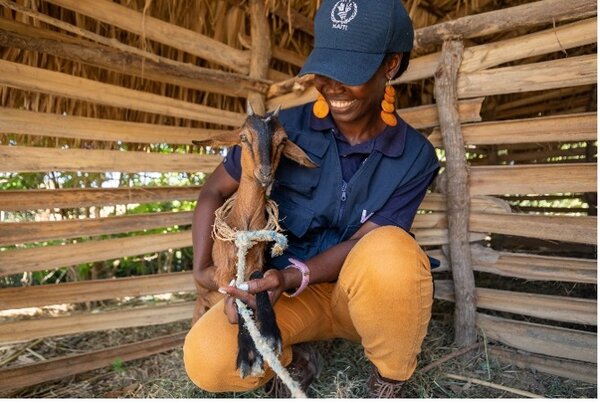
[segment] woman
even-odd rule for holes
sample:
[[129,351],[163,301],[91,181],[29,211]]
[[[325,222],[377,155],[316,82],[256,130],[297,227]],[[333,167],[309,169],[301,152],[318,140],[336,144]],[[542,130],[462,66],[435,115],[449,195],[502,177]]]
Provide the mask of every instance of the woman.
[[[339,337],[361,343],[374,368],[368,386],[370,397],[398,397],[402,385],[413,373],[430,317],[432,300],[432,285],[429,260],[409,232],[415,214],[439,168],[434,149],[426,139],[395,114],[395,93],[389,82],[406,70],[413,40],[412,24],[400,0],[325,0],[315,17],[315,46],[300,74],[315,73],[315,88],[321,93],[317,102],[282,111],[279,117],[290,139],[300,146],[320,167],[313,169],[305,168],[283,159],[278,170],[272,194],[279,207],[290,246],[283,256],[268,261],[270,268],[263,279],[247,282],[243,290],[226,286],[211,295],[215,304],[194,326],[186,338],[184,355],[187,374],[202,389],[217,392],[250,390],[263,385],[274,376],[268,368],[264,376],[241,379],[235,369],[236,337],[234,299],[238,298],[253,306],[255,292],[269,290],[273,302],[284,345],[281,361],[306,389],[319,371],[315,350],[299,343]],[[239,149],[233,148],[230,154],[207,181],[199,197],[194,220],[194,275],[199,287],[217,291],[210,254],[212,246],[210,235],[213,213],[237,188],[240,174]],[[286,292],[294,297],[281,297]]]

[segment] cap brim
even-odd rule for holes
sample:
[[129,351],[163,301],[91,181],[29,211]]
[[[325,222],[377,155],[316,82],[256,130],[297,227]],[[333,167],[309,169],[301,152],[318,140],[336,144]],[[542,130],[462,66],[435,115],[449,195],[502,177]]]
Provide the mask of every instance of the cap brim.
[[307,74],[317,74],[328,77],[344,84],[352,86],[364,84],[373,76],[383,61],[384,54],[370,53],[321,48],[313,49],[302,68],[299,74],[301,76]]

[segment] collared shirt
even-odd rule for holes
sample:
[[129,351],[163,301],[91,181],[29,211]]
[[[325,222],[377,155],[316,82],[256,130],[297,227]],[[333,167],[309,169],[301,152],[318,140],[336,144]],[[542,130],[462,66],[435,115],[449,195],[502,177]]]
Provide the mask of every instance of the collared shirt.
[[[370,140],[352,146],[338,129],[329,114],[324,120],[311,115],[310,125],[312,130],[321,131],[324,135],[332,134],[336,140],[343,180],[348,182],[370,154],[376,150],[388,157],[399,157],[403,154],[406,138],[406,123],[398,117],[398,125],[394,127],[387,126],[383,131]],[[409,232],[418,208],[424,198],[427,189],[437,174],[437,169],[436,171],[404,186],[396,190],[382,208],[372,214],[367,220],[379,225],[391,225],[398,226]],[[240,146],[234,146],[229,150],[228,155],[224,160],[224,167],[232,178],[239,182],[241,175],[241,167],[240,163],[241,151]],[[303,109],[295,109],[299,112]]]

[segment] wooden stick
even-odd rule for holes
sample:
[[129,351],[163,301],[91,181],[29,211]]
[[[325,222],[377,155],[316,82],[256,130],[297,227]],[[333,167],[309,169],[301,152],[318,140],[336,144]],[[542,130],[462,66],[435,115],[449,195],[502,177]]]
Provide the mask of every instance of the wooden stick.
[[475,318],[474,281],[470,254],[468,221],[469,213],[469,195],[467,166],[464,150],[464,143],[460,126],[457,102],[457,92],[456,79],[462,58],[463,46],[462,42],[454,40],[444,42],[441,61],[435,76],[434,90],[439,113],[440,125],[446,156],[446,169],[448,176],[447,197],[450,259],[454,281],[457,285],[455,295],[455,343],[462,347],[473,344],[476,340]]
[[522,353],[509,349],[493,346],[488,347],[490,355],[504,362],[507,362],[520,368],[525,368],[532,369],[557,376],[578,380],[592,384],[597,384],[597,365],[586,363],[527,353]]
[[31,248],[22,248],[0,252],[0,275],[2,276],[30,271],[37,271],[47,269],[51,269],[84,263],[120,258],[124,256],[135,256],[167,250],[192,246],[191,231],[183,231],[177,233],[137,236],[96,241],[89,241],[81,243]]
[[107,46],[101,46],[90,42],[76,41],[72,37],[54,32],[54,38],[46,38],[45,30],[0,18],[0,45],[3,46],[50,54],[70,60],[96,66],[120,73],[194,89],[237,97],[245,96],[249,90],[265,93],[269,87],[269,81],[255,79],[239,74],[234,74],[206,68],[199,67],[189,63],[183,63],[142,51],[132,47],[107,47],[115,42],[102,37],[102,43]]
[[469,228],[471,231],[495,233],[544,239],[549,239],[566,242],[584,243],[593,245],[597,244],[597,236],[596,232],[597,224],[597,217],[585,216],[552,216],[511,213],[499,214],[480,213],[472,213],[469,218]]
[[458,357],[465,354],[470,351],[479,347],[479,341],[469,346],[464,347],[453,352],[429,364],[417,372],[423,374],[437,367],[450,360]]
[[535,91],[593,84],[597,82],[597,54],[578,56],[544,62],[515,66],[490,69],[472,73],[464,73],[459,76],[458,85],[458,98],[465,98]]
[[[576,298],[508,291],[477,287],[475,291],[477,306],[479,308],[512,313],[550,320],[588,325],[596,325],[597,321],[596,301],[591,299]],[[453,301],[455,288],[451,280],[437,280],[435,294],[436,298]]]
[[442,43],[447,38],[459,35],[465,38],[473,38],[525,27],[531,27],[548,23],[587,18],[595,16],[597,4],[595,0],[574,0],[566,2],[562,0],[545,0],[500,10],[469,16],[419,29],[415,31],[414,46],[415,51]]
[[448,373],[445,373],[444,376],[451,379],[463,381],[472,383],[488,387],[499,390],[505,391],[521,396],[532,398],[545,398],[545,396],[535,394],[525,391],[485,381],[480,380],[475,378],[461,376]]
[[192,224],[192,211],[186,212],[176,212],[141,214],[135,214],[101,218],[34,222],[0,222],[0,245],[7,245],[42,241],[56,239],[65,239],[123,233],[148,229]]
[[0,192],[0,210],[9,211],[19,211],[60,208],[72,208],[96,206],[105,206],[122,204],[145,203],[179,200],[195,200],[199,194],[201,186],[189,186],[169,187],[164,187],[102,188],[72,189],[55,189],[7,190]]
[[558,281],[593,284],[597,284],[597,261],[593,259],[586,259],[543,256],[521,253],[500,252],[478,245],[472,245],[473,269],[478,271],[492,273],[502,276],[542,281]]
[[61,149],[45,147],[17,147],[0,145],[0,172],[38,172],[61,171],[102,172],[178,172],[203,172],[210,173],[221,163],[223,158],[217,155],[147,153],[143,152],[103,150]]
[[[529,194],[561,193],[576,192],[597,192],[597,163],[574,163],[569,165],[559,164],[540,164],[492,166],[478,166],[470,168],[469,189],[472,196],[478,195]],[[566,182],[565,178],[570,178]]]
[[53,284],[18,287],[0,288],[0,310],[33,307],[40,307],[55,304],[65,304],[104,300],[116,298],[179,292],[195,292],[195,288],[191,271],[173,273],[147,275],[98,280],[90,280]]
[[130,122],[117,120],[100,119],[50,113],[44,113],[0,107],[0,132],[4,133],[25,134],[54,137],[117,142],[117,141],[134,143],[151,144],[159,143],[191,145],[193,140],[207,140],[224,130],[203,129]]
[[[597,136],[597,112],[561,115],[536,118],[502,121],[491,121],[461,126],[465,143],[473,145],[528,144],[533,139],[539,142],[571,142],[585,140],[595,140]],[[427,139],[438,148],[443,144],[440,131],[436,128]]]
[[0,369],[0,390],[9,390],[22,388],[45,382],[64,378],[81,373],[109,366],[118,359],[125,362],[149,356],[177,348],[183,344],[187,331],[174,334],[123,345],[86,353],[51,359],[41,363],[28,364],[14,368]]
[[[263,79],[267,77],[272,52],[271,47],[270,31],[269,22],[267,18],[264,0],[250,0],[249,11],[250,15],[252,44],[251,47],[250,68],[249,73],[250,78]],[[247,99],[256,113],[263,116],[266,112],[265,93],[249,91]]]
[[506,319],[478,313],[477,318],[477,326],[484,330],[488,338],[498,341],[506,345],[522,350],[545,355],[593,363],[597,363],[597,333],[575,330],[559,327]]
[[190,320],[195,302],[184,302],[158,306],[153,306],[141,308],[129,308],[99,313],[83,313],[66,316],[16,321],[0,324],[0,344],[5,344],[41,338],[95,331],[99,331],[170,323],[182,320]]
[[530,34],[520,36],[506,40],[472,47],[465,49],[464,59],[460,68],[460,73],[467,73],[495,66],[512,61],[553,52],[564,51],[568,49],[586,45],[597,41],[597,17]]
[[50,0],[55,4],[134,33],[141,35],[148,39],[157,41],[213,62],[223,65],[243,74],[247,74],[249,70],[249,56],[246,52],[233,48],[211,38],[195,32],[141,13],[124,6],[105,0]]
[[0,83],[8,86],[30,91],[40,92],[123,108],[131,109],[168,116],[173,116],[219,124],[237,126],[243,122],[245,115],[212,107],[200,105],[142,91],[138,91],[65,74],[6,61],[0,59]]

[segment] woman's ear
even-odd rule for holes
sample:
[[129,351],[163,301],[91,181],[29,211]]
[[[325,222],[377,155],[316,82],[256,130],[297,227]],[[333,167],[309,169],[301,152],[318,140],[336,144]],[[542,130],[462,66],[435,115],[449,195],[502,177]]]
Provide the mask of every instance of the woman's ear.
[[402,59],[403,58],[403,54],[399,53],[395,53],[390,56],[387,61],[386,76],[387,77],[395,77],[400,68]]

